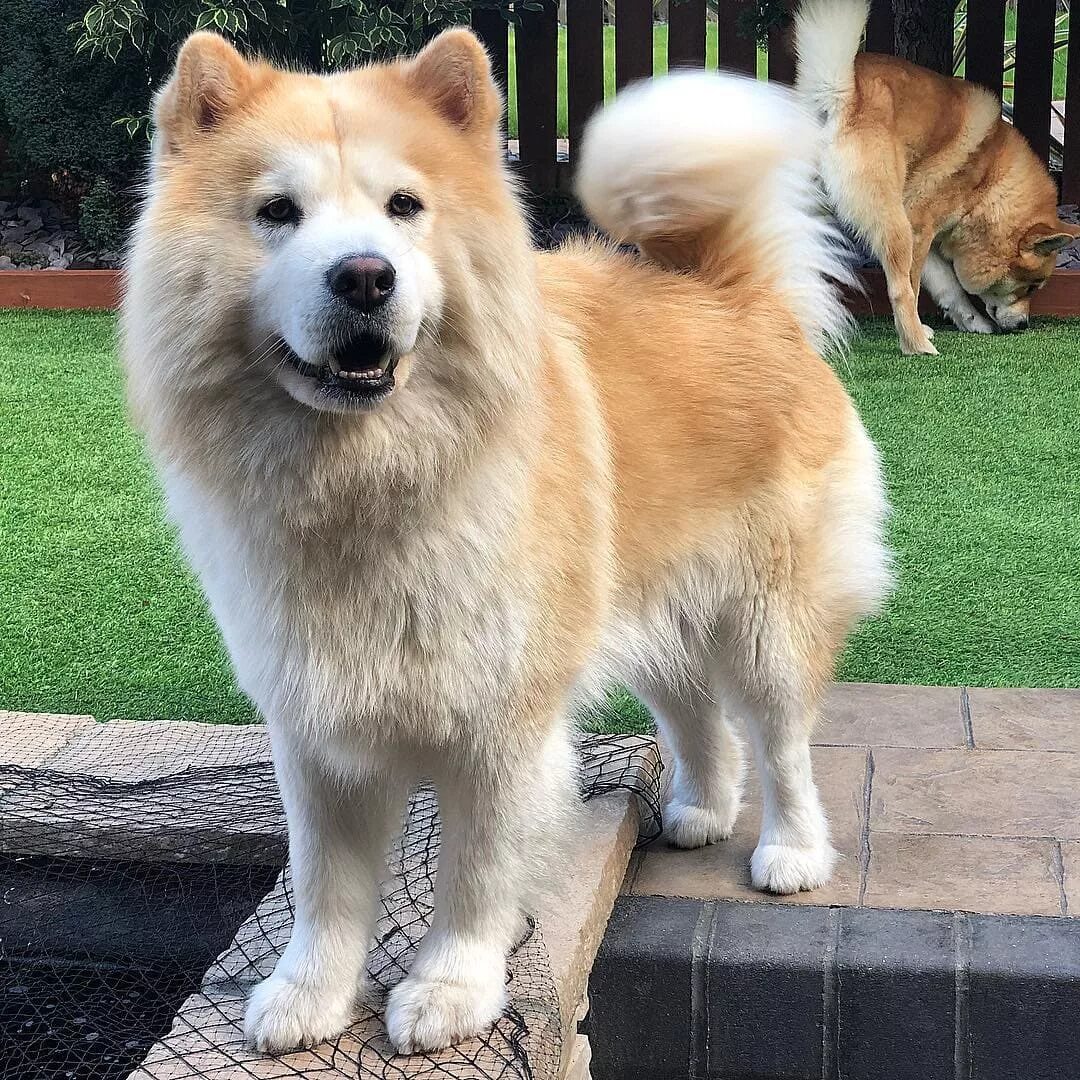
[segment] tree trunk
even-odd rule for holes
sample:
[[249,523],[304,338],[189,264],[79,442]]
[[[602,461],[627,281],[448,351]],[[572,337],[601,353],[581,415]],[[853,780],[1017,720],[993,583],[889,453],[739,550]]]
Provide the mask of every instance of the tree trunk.
[[895,55],[947,75],[953,74],[953,48],[955,0],[893,0],[895,27]]

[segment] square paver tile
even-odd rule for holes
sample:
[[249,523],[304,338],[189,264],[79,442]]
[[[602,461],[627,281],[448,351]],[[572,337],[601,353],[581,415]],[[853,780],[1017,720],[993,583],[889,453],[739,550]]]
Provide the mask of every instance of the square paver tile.
[[984,913],[1061,915],[1061,890],[1056,842],[1049,840],[1024,840],[963,836],[872,834],[870,859],[864,898],[865,906],[912,909],[959,910]]
[[837,683],[830,691],[823,709],[823,717],[814,733],[816,744],[934,748],[964,747],[965,733],[961,716],[959,688]]
[[979,748],[1036,749],[1080,752],[1080,690],[1008,690],[972,688],[969,692],[970,707],[975,746]]
[[753,767],[749,766],[743,807],[733,836],[725,842],[698,849],[681,850],[671,847],[662,838],[640,853],[640,864],[628,886],[631,894],[707,898],[762,900],[816,904],[857,904],[859,888],[859,861],[863,816],[863,792],[866,769],[866,751],[851,747],[817,747],[813,749],[814,774],[832,829],[833,844],[840,855],[831,881],[821,889],[793,896],[771,897],[752,888],[748,862],[755,847],[760,820],[760,793]]
[[871,823],[872,836],[882,832],[1030,837],[1080,838],[1080,755],[1039,751],[928,750],[885,748],[874,750]]

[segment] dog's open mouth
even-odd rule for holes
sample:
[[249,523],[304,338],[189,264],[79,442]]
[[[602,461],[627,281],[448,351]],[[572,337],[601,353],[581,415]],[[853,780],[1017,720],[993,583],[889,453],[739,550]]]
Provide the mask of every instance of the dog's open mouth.
[[323,364],[314,364],[304,360],[286,345],[288,361],[300,374],[318,381],[320,393],[339,403],[365,404],[374,402],[389,394],[395,385],[394,373],[399,358],[392,354],[389,340],[379,335],[364,333],[355,336],[333,353],[332,358]]

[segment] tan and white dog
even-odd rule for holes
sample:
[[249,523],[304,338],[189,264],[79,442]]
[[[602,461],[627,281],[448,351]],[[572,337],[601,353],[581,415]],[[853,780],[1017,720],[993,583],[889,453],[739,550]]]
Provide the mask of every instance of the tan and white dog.
[[577,797],[568,715],[579,700],[621,677],[653,708],[678,758],[666,824],[673,842],[690,847],[727,838],[739,809],[742,758],[732,719],[745,720],[761,772],[765,811],[751,872],[757,887],[786,894],[827,880],[834,856],[812,775],[807,738],[848,629],[885,594],[889,580],[877,453],[820,349],[846,319],[826,275],[843,276],[827,232],[811,209],[816,129],[788,94],[733,78],[686,74],[628,92],[590,125],[579,182],[587,208],[619,238],[642,244],[642,258],[595,240],[541,256],[533,250],[500,142],[501,101],[479,42],[460,29],[441,36],[414,59],[317,78],[247,61],[216,35],[190,37],[156,103],[153,178],[130,254],[122,333],[131,404],[156,462],[187,555],[199,575],[243,688],[267,719],[288,818],[297,919],[288,949],[249,1003],[245,1030],[254,1046],[274,1052],[331,1037],[348,1025],[370,942],[384,856],[412,785],[425,776],[437,784],[444,824],[434,919],[408,976],[388,997],[389,1036],[401,1052],[440,1047],[486,1028],[505,1006],[505,956],[519,932],[530,878]]
[[[1027,326],[1031,293],[1042,287],[1054,269],[1056,253],[1080,235],[1078,228],[1058,220],[1056,185],[1023,136],[1001,118],[998,99],[976,84],[946,77],[892,56],[858,53],[868,15],[867,0],[809,0],[798,9],[795,21],[799,90],[826,119],[821,174],[836,215],[870,246],[885,272],[901,348],[905,354],[936,354],[931,330],[920,321],[917,308],[921,282],[957,328],[978,333],[1021,330]],[[971,300],[976,295],[986,308],[985,316]]]

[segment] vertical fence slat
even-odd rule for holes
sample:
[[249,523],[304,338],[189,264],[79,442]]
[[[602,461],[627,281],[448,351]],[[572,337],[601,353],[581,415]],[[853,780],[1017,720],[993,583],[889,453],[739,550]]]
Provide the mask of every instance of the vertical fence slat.
[[704,67],[706,54],[706,0],[670,0],[668,20],[668,67]]
[[1000,0],[967,0],[965,70],[965,79],[984,86],[1000,99],[1002,95],[1005,25],[1005,4]]
[[767,68],[768,80],[791,85],[795,83],[795,53],[792,27],[786,21],[783,25],[771,28],[768,35]]
[[1027,137],[1039,159],[1047,162],[1049,153],[1050,121],[1050,106],[1052,91],[1053,66],[1051,61],[1054,35],[1055,0],[1020,0],[1017,11],[1016,64],[1014,70],[1014,99],[1013,114],[1015,126]]
[[740,15],[750,6],[742,0],[718,0],[717,20],[718,24],[718,62],[720,67],[755,75],[757,59],[756,44],[752,35],[745,35],[740,32]]
[[1074,16],[1070,17],[1069,34],[1067,49],[1067,71],[1066,75],[1064,149],[1062,177],[1062,203],[1080,203],[1080,7]]
[[567,76],[567,95],[569,150],[571,163],[575,160],[575,154],[583,128],[590,115],[603,101],[604,50],[603,39],[603,0],[566,0]]
[[891,0],[871,0],[869,16],[866,29],[865,46],[866,51],[891,55],[895,53],[895,34],[893,9]]
[[478,9],[472,10],[471,21],[472,29],[484,45],[491,59],[493,74],[505,99],[507,94],[508,48],[508,22],[499,10],[491,9]]
[[653,9],[651,0],[616,0],[615,13],[615,72],[617,89],[630,82],[652,74],[653,42]]
[[556,151],[558,6],[553,0],[548,0],[541,11],[521,10],[515,36],[515,48],[520,160],[523,176],[533,192],[546,193],[554,190],[556,185]]

